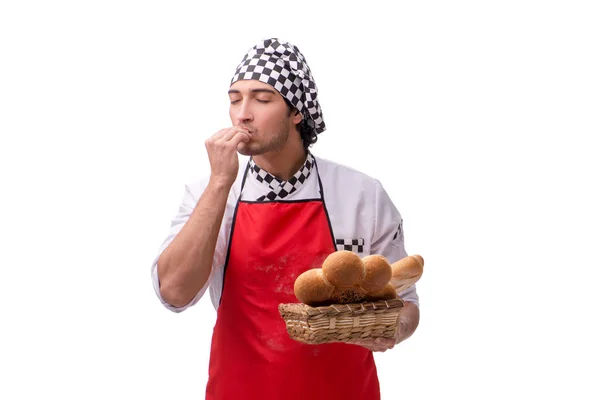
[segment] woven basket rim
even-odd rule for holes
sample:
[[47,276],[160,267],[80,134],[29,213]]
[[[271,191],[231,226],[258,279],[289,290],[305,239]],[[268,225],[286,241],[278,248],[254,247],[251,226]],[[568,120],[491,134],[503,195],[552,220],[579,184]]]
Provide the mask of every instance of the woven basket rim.
[[325,306],[321,306],[313,307],[303,303],[283,303],[279,305],[279,310],[284,312],[301,313],[311,316],[323,314],[329,315],[333,315],[351,312],[356,314],[359,313],[380,310],[386,310],[400,308],[404,306],[404,301],[400,299],[393,299],[389,300],[381,300],[372,302],[368,302],[341,304],[333,304]]

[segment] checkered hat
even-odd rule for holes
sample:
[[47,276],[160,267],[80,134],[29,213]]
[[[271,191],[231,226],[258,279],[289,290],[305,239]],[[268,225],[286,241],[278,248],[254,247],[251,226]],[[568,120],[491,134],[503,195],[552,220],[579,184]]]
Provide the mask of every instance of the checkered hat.
[[252,48],[245,56],[237,68],[231,83],[241,80],[255,79],[272,86],[297,109],[301,112],[309,126],[315,130],[317,134],[326,130],[320,105],[317,98],[318,90],[304,56],[295,45],[273,38],[263,41]]

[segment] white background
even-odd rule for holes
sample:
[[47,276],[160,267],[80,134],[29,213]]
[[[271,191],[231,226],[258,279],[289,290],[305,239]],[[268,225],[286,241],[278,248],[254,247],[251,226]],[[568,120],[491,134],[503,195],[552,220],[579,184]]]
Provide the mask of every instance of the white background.
[[306,56],[319,88],[327,129],[313,149],[315,154],[354,166],[381,180],[404,216],[407,251],[424,255],[426,270],[418,287],[423,317],[417,334],[393,350],[377,356],[383,399],[463,399],[600,398],[597,380],[600,369],[597,280],[599,264],[598,135],[600,131],[600,17],[594,1],[444,1],[339,3],[320,1],[213,2],[209,8],[193,1],[12,1],[0,3],[0,232],[1,259],[0,399],[196,399],[203,398],[214,313],[208,297],[181,315],[163,309],[151,288],[150,266],[176,212],[186,183],[209,173],[203,140],[229,123],[227,89],[236,65],[253,44],[272,35],[296,44]]

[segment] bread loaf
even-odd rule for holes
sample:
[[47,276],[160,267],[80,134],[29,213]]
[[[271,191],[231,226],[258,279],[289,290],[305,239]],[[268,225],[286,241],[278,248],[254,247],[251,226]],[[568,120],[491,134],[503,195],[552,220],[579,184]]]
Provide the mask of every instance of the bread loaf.
[[329,283],[338,288],[347,288],[361,284],[364,279],[365,272],[362,260],[356,253],[350,251],[342,250],[330,254],[325,260],[322,265],[323,274]]
[[423,272],[424,262],[423,258],[419,255],[411,255],[413,256],[408,256],[392,264],[392,275],[390,282],[398,292],[405,290],[416,283],[420,278]]
[[365,271],[365,278],[362,284],[362,287],[368,294],[373,295],[383,290],[389,282],[392,276],[392,269],[387,259],[380,255],[369,255],[362,259]]
[[296,280],[294,286],[294,292],[298,300],[305,304],[313,306],[332,304],[358,303],[364,301],[373,301],[393,299],[397,297],[397,293],[411,286],[422,276],[424,260],[420,255],[409,256],[390,265],[387,259],[380,255],[372,255],[361,258],[353,252],[341,250],[330,254],[323,263],[322,268],[311,269],[301,274]]
[[383,290],[380,291],[376,293],[366,295],[365,298],[366,301],[370,301],[389,300],[397,298],[397,294],[396,290],[392,284],[388,283],[387,283]]
[[296,280],[294,284],[294,291],[295,295],[300,302],[310,305],[317,305],[329,301],[335,289],[331,284],[324,279],[323,272],[321,269],[311,269],[301,274]]
[[330,300],[331,303],[339,304],[356,303],[360,302],[364,300],[366,295],[366,291],[359,286],[355,286],[347,288],[336,288],[333,293]]

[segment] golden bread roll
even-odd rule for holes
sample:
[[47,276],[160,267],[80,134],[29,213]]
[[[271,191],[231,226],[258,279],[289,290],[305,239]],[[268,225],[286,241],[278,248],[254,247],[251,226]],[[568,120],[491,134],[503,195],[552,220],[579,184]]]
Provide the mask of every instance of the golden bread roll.
[[321,269],[310,269],[301,274],[296,280],[294,284],[294,291],[295,295],[300,302],[310,305],[315,305],[329,301],[333,293],[335,288],[325,280]]
[[423,273],[424,261],[420,255],[411,255],[413,256],[408,256],[392,264],[392,275],[390,282],[398,292],[402,291],[408,288],[418,281]]
[[336,304],[358,303],[364,301],[372,301],[387,300],[396,298],[398,293],[412,286],[422,276],[424,263],[423,258],[419,255],[408,256],[390,265],[387,259],[380,255],[370,255],[361,259],[357,254],[350,251],[341,250],[332,253],[327,257],[320,268],[311,269],[298,276],[294,284],[294,292],[298,300],[303,303],[312,306]]
[[366,301],[370,301],[389,300],[394,299],[397,297],[397,293],[395,288],[391,283],[387,283],[383,290],[373,294],[367,294],[365,298]]
[[370,255],[362,258],[365,270],[365,277],[361,286],[369,294],[374,294],[382,291],[389,282],[392,276],[392,270],[391,266],[386,258],[380,255]]
[[362,259],[354,252],[343,250],[342,250],[331,253],[325,260],[322,266],[323,273],[327,281],[337,288],[347,288],[359,285],[363,282],[365,273]]

